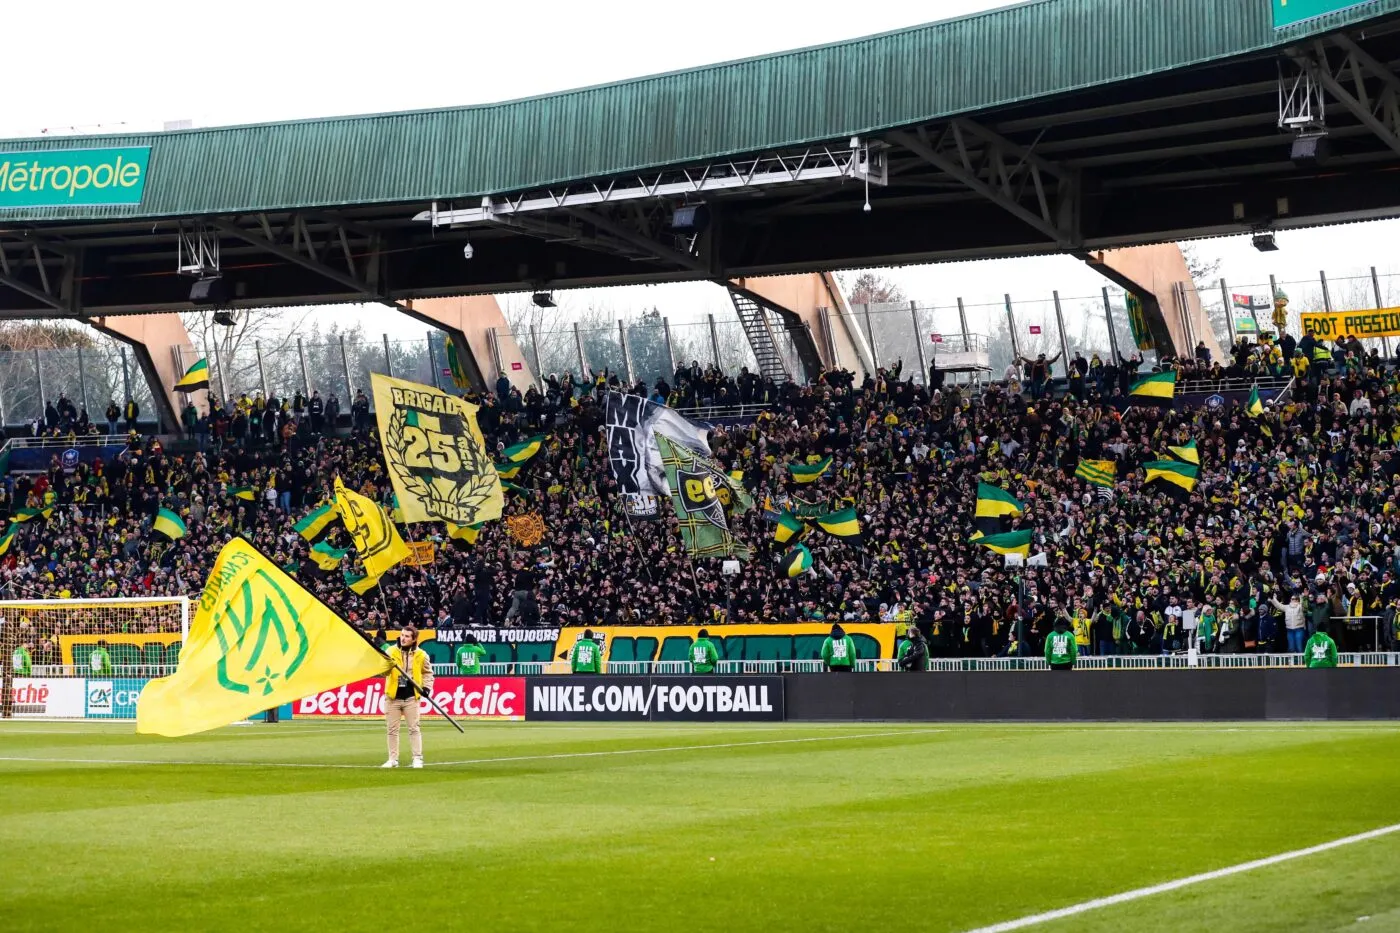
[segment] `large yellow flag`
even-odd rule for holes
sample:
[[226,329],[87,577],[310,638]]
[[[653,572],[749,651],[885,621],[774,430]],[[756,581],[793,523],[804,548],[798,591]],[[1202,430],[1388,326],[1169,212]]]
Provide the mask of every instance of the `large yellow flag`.
[[169,736],[183,736],[226,725],[261,711],[358,680],[383,674],[389,666],[387,658],[244,539],[236,538],[221,550],[201,597],[174,675],[150,682],[139,695],[136,732]]
[[476,418],[477,406],[440,389],[372,373],[371,380],[383,453],[405,523],[441,521],[463,526],[500,518],[504,507],[504,492]]
[[337,476],[334,486],[336,506],[347,532],[351,535],[368,576],[377,578],[410,556],[410,550],[399,534],[383,506],[364,496],[347,489]]

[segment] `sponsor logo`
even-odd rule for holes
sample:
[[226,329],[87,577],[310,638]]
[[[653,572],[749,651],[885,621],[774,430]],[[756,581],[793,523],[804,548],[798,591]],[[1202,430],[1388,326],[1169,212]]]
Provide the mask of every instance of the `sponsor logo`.
[[15,678],[11,690],[13,716],[21,718],[82,718],[85,712],[86,682],[79,678]]
[[1223,407],[1225,400],[1223,396],[1218,394],[1215,394],[1208,397],[1205,401],[1206,406],[1211,409],[1218,409]]
[[[479,719],[525,719],[525,678],[461,677],[437,677],[434,684],[433,701],[454,718]],[[301,699],[293,705],[293,716],[298,717],[342,717],[383,715],[386,705],[383,679],[375,678],[357,682]],[[435,717],[439,714],[426,699],[419,699],[420,712],[425,716]]]
[[0,153],[0,209],[51,206],[115,204],[140,204],[143,194],[150,152],[148,146],[104,149],[66,149]]
[[779,677],[689,678],[639,677],[528,677],[530,703],[527,719],[674,720],[715,721],[777,720],[783,719],[783,680]]
[[79,462],[80,457],[78,449],[70,448],[61,453],[61,466],[65,472],[73,472],[76,468]]
[[86,706],[88,716],[96,713],[109,714],[113,711],[113,700],[114,686],[112,681],[108,680],[98,681],[88,681]]

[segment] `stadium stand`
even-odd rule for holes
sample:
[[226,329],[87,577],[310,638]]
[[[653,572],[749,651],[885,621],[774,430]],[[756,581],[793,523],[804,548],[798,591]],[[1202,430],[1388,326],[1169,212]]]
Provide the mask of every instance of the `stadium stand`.
[[[927,632],[932,656],[1038,655],[1058,613],[1071,615],[1084,653],[1157,653],[1181,649],[1194,628],[1202,652],[1286,651],[1291,647],[1284,616],[1309,633],[1329,620],[1343,650],[1390,650],[1400,598],[1400,460],[1393,456],[1400,437],[1400,372],[1358,346],[1333,346],[1327,367],[1294,365],[1295,347],[1240,343],[1224,366],[1204,358],[1163,363],[1179,370],[1180,383],[1296,377],[1276,403],[1254,418],[1241,406],[1132,405],[1125,392],[1142,362],[1074,358],[1063,391],[1046,383],[1049,368],[1030,361],[984,391],[944,384],[938,371],[912,378],[898,365],[858,384],[849,373],[831,371],[811,386],[773,383],[745,371],[733,377],[692,364],[653,386],[620,387],[683,410],[708,406],[759,413],[750,420],[717,424],[710,438],[718,462],[737,471],[759,503],[857,508],[862,537],[810,536],[814,570],[790,581],[780,572],[772,509],[759,508],[733,521],[736,534],[755,549],[739,574],[724,574],[719,561],[690,563],[669,518],[654,524],[624,520],[601,434],[601,393],[619,380],[608,372],[587,380],[552,375],[524,395],[505,385],[478,397],[482,431],[496,450],[541,432],[549,439],[508,498],[507,513],[538,511],[548,532],[533,552],[514,546],[501,522],[488,523],[471,546],[443,539],[440,525],[413,526],[409,535],[437,540],[435,565],[397,568],[364,597],[348,590],[341,569],[320,571],[292,524],[327,497],[334,477],[387,504],[391,495],[366,398],[358,391],[343,419],[339,400],[237,398],[186,418],[190,437],[174,445],[135,436],[121,457],[6,478],[0,512],[18,525],[0,558],[0,588],[12,598],[171,595],[196,593],[220,545],[237,532],[248,538],[354,623],[371,630],[412,621],[430,627],[502,624],[516,589],[535,587],[536,605],[510,622],[544,625],[886,620],[916,622]],[[1025,502],[1024,515],[1002,520],[1004,531],[1030,529],[1045,566],[1006,567],[1001,556],[970,541],[977,482],[998,485]],[[1148,483],[1142,466],[1194,441],[1200,458],[1199,483],[1189,495],[1165,482]],[[1075,475],[1081,460],[1115,461],[1116,482],[1110,490]],[[831,456],[834,465],[818,482],[796,485],[786,467]],[[189,533],[174,543],[151,531],[160,508],[180,514]],[[21,634],[39,664],[52,662],[54,633],[32,629]],[[1304,611],[1281,609],[1295,591]],[[339,529],[330,541],[351,547]]]

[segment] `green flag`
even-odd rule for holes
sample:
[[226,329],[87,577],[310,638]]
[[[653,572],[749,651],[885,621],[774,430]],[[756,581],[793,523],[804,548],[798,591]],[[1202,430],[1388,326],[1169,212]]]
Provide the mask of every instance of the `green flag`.
[[678,444],[659,433],[654,433],[664,466],[672,502],[687,552],[693,557],[727,557],[747,559],[751,552],[728,531],[724,507],[717,489],[728,486],[732,509],[737,515],[754,504],[747,492],[714,463]]

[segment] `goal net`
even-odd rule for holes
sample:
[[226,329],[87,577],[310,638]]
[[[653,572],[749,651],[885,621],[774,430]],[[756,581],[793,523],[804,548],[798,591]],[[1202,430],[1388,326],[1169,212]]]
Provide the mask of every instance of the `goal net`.
[[134,718],[136,697],[147,680],[174,672],[189,623],[191,602],[185,597],[156,598],[0,600],[0,716],[59,718]]

